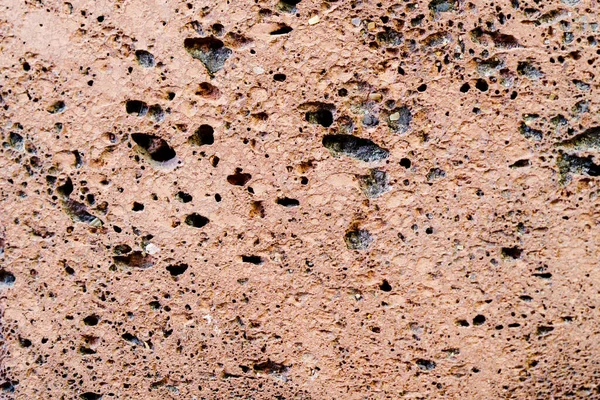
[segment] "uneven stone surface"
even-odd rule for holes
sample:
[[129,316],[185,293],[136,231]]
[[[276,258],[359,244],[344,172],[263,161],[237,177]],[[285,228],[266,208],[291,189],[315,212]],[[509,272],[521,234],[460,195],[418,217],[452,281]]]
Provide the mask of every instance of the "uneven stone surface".
[[0,323],[0,399],[503,399],[600,398],[600,267],[600,135],[598,83],[598,3],[591,0],[483,0],[345,1],[285,0],[60,2],[5,0],[0,6]]

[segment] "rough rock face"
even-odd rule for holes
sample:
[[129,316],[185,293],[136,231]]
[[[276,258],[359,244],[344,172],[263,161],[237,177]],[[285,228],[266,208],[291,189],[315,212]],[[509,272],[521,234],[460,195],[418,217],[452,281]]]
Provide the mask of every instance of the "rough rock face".
[[600,136],[598,79],[598,4],[590,0],[480,0],[358,1],[279,0],[74,2],[5,0],[0,10],[0,331],[0,398],[5,399],[531,399],[600,397],[600,267]]

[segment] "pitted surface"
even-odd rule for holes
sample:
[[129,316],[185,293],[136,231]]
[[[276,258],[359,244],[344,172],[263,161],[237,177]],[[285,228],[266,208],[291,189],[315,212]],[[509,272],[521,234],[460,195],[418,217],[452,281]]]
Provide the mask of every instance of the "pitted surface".
[[597,330],[600,273],[598,268],[600,145],[596,74],[599,5],[589,0],[491,2],[475,0],[388,1],[238,0],[190,3],[172,1],[40,2],[7,0],[0,7],[0,137],[0,303],[2,308],[1,395],[10,399],[203,399],[600,398],[600,348]]

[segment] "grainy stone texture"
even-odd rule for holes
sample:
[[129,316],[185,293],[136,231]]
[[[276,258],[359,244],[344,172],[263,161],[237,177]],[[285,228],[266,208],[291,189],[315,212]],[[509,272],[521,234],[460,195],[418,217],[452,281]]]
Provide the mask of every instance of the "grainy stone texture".
[[276,1],[5,1],[0,6],[0,301],[2,312],[1,397],[19,399],[497,399],[600,398],[599,193],[598,2],[587,0]]

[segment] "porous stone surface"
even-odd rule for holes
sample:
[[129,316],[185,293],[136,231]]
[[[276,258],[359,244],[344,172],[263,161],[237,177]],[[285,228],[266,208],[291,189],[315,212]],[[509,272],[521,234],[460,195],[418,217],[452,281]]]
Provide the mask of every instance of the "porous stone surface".
[[69,1],[5,1],[0,6],[0,296],[1,316],[0,397],[10,399],[499,399],[600,398],[600,312],[599,223],[600,129],[597,79],[598,2],[590,0],[396,0]]

